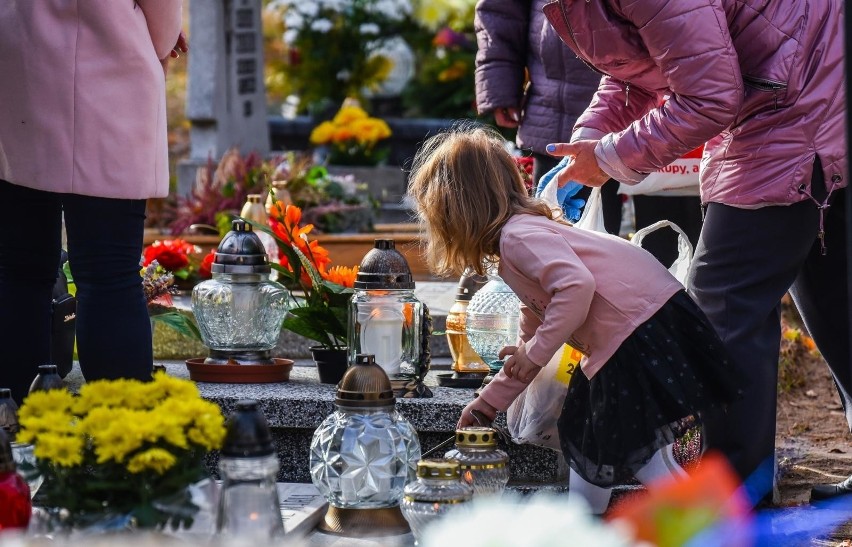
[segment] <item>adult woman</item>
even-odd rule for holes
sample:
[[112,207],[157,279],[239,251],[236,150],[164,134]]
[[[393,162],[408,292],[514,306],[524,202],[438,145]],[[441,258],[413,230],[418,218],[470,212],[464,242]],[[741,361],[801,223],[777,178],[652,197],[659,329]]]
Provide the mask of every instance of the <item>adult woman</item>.
[[[546,16],[568,46],[606,75],[591,105],[581,117],[570,144],[560,143],[547,148],[554,155],[574,157],[574,162],[560,173],[560,181],[572,180],[596,186],[611,177],[626,183],[637,183],[647,174],[706,141],[701,177],[701,196],[706,216],[689,279],[690,292],[708,316],[748,381],[745,398],[707,424],[708,442],[726,453],[742,476],[747,477],[774,453],[777,364],[780,334],[778,303],[788,289],[833,373],[852,428],[852,367],[849,360],[844,196],[848,163],[843,128],[844,117],[842,7],[840,0],[648,0],[640,3],[623,0],[557,0],[544,8]],[[753,486],[764,494],[771,479],[770,472]]]
[[77,346],[82,370],[87,379],[124,377],[149,378],[152,364],[150,327],[139,272],[146,198],[167,195],[168,187],[164,65],[180,37],[181,0],[130,0],[99,2],[45,0],[37,2],[0,2],[0,120],[0,211],[6,225],[0,233],[0,346],[4,351],[3,385],[12,388],[13,396],[20,402],[39,365],[49,362],[49,321],[51,293],[58,269],[63,212],[67,230],[70,264],[78,291]]

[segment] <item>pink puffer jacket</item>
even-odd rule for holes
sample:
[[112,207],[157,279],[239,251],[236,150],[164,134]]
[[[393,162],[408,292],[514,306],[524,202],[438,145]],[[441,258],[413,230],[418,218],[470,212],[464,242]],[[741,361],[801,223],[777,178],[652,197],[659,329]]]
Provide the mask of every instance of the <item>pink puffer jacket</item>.
[[621,182],[634,183],[706,141],[701,174],[701,200],[745,208],[792,203],[807,199],[814,157],[820,156],[829,192],[846,185],[847,165],[844,124],[842,1],[836,0],[575,0],[557,0],[544,7],[545,15],[568,46],[606,76],[590,106],[578,121],[572,140],[586,138],[601,139],[595,151],[602,169]]

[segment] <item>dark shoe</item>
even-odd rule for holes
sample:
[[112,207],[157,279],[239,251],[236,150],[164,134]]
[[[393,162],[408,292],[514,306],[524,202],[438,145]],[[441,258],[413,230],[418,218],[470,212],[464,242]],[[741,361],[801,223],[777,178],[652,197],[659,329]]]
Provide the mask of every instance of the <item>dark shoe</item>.
[[852,494],[852,475],[843,481],[835,484],[829,484],[815,485],[811,490],[811,502],[831,499],[839,496]]

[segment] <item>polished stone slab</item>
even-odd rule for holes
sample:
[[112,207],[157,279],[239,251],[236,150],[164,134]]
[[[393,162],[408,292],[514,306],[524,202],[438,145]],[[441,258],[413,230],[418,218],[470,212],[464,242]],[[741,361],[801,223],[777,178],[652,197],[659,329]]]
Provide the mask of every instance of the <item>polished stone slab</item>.
[[[313,432],[334,409],[335,386],[319,383],[315,367],[311,360],[296,360],[288,382],[264,384],[238,384],[196,383],[203,397],[218,404],[226,415],[233,411],[238,400],[245,399],[256,399],[270,426],[280,463],[279,482],[310,483],[308,462]],[[437,373],[446,372],[449,363],[447,359],[437,359],[435,365],[444,369],[430,372],[426,381],[433,393],[433,398],[397,399],[397,409],[417,430],[422,450],[426,451],[453,436],[458,418],[462,410],[474,397],[474,389],[443,388],[437,385]],[[567,470],[560,453],[539,447],[509,443],[500,445],[510,456],[510,480],[514,483],[537,485],[558,482],[565,478]],[[177,361],[164,361],[167,372],[175,377],[190,378],[184,362]],[[74,368],[66,380],[72,389],[77,389],[83,380],[76,363]],[[218,455],[214,453],[208,457],[208,466],[213,474],[217,474]],[[439,458],[451,447],[433,454]]]

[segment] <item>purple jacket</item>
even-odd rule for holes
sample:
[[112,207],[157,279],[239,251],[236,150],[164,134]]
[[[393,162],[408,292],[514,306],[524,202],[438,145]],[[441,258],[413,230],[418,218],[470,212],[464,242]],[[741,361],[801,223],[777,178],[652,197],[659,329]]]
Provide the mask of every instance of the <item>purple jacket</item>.
[[846,185],[847,165],[844,124],[842,1],[836,0],[571,0],[557,0],[544,7],[545,15],[567,45],[605,75],[591,105],[578,121],[573,139],[601,139],[595,151],[601,168],[615,179],[633,184],[706,141],[701,174],[701,200],[746,208],[792,203],[807,199],[814,157],[820,156],[829,192]]
[[[541,11],[547,0],[481,0],[476,5],[475,20],[478,48],[475,73],[477,106],[480,113],[487,113],[499,108],[510,107],[522,107],[521,120],[517,138],[518,145],[543,154],[547,144],[554,142],[568,142],[577,119],[588,106],[602,77],[582,63],[562,42]],[[525,68],[529,69],[531,85],[524,92]]]

